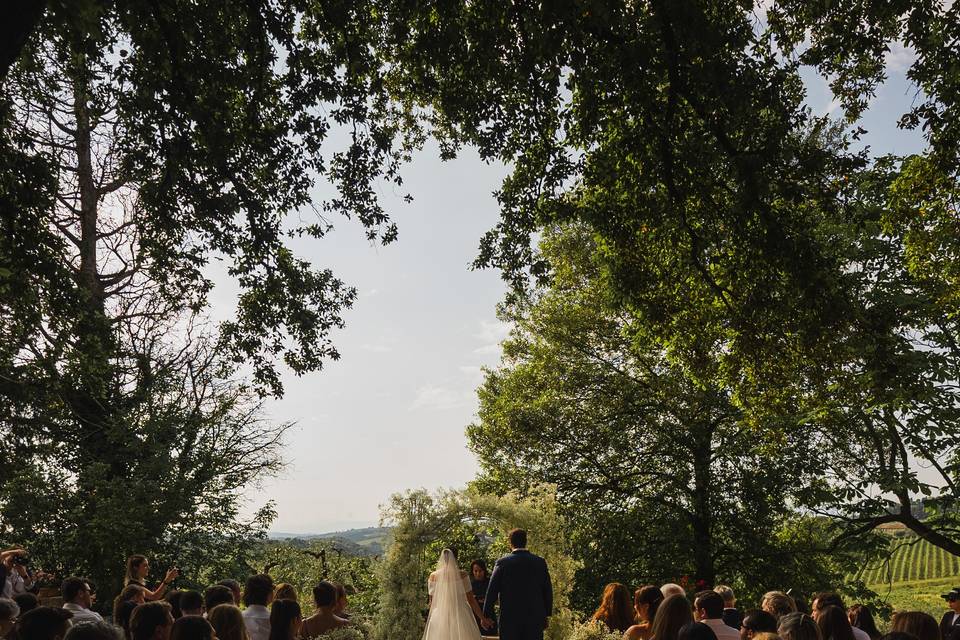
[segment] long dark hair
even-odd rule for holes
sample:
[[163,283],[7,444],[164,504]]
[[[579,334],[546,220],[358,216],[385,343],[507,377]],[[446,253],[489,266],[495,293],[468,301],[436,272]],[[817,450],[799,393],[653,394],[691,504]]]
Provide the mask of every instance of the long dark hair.
[[611,631],[625,632],[633,623],[635,618],[628,589],[622,583],[609,583],[604,590],[600,605],[592,617],[593,620],[604,622]]
[[820,612],[817,622],[823,640],[855,640],[850,623],[844,610],[836,605],[830,605]]
[[875,640],[880,637],[880,633],[876,626],[872,613],[866,605],[860,604],[855,604],[848,610],[848,617],[852,626],[860,629],[869,635],[871,640]]
[[[635,610],[639,611],[640,606],[644,604],[648,604],[647,615],[647,620],[651,625],[656,615],[658,609],[663,600],[663,593],[659,587],[652,585],[647,585],[640,588],[635,592],[634,603]],[[639,617],[636,621],[640,622]]]
[[[483,572],[484,576],[483,580],[489,580],[489,573],[486,562],[481,559],[476,559],[471,562],[471,573],[474,566],[479,566]],[[471,580],[474,577],[471,575]]]
[[652,640],[677,640],[681,629],[693,621],[691,605],[685,595],[675,594],[665,599],[658,608],[652,627]]
[[291,634],[291,625],[294,620],[301,617],[301,609],[299,605],[296,601],[284,599],[280,599],[273,602],[271,606],[270,619],[270,631],[269,640],[291,640],[294,634]]

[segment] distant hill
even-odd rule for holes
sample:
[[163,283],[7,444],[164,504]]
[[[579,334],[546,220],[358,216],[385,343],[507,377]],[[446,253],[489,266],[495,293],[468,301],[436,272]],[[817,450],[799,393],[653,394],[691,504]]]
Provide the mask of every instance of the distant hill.
[[[918,540],[913,535],[895,538],[898,547],[889,561],[868,569],[863,577],[868,584],[876,585],[927,580],[946,579],[960,580],[960,557],[954,556],[924,540]],[[916,541],[911,544],[903,544],[912,540]]]
[[377,556],[382,554],[391,528],[385,527],[368,527],[343,531],[312,534],[298,534],[279,532],[271,532],[269,538],[275,540],[302,540],[306,541],[318,539],[337,541],[343,543],[344,551],[361,555]]

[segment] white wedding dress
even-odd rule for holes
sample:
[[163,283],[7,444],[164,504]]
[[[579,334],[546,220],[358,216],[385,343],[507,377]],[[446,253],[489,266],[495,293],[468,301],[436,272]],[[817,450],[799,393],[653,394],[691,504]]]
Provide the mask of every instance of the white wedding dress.
[[429,576],[428,587],[432,599],[430,610],[422,640],[480,640],[481,636],[476,620],[467,599],[467,595],[471,590],[469,578],[461,572],[452,551],[444,549],[441,554],[436,571]]

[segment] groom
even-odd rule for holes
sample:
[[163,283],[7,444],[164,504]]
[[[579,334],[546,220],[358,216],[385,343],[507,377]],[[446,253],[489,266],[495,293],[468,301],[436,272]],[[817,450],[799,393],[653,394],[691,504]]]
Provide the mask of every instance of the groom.
[[492,618],[494,604],[499,598],[500,606],[499,630],[501,640],[542,640],[552,609],[552,588],[546,560],[527,551],[527,532],[522,529],[514,529],[509,534],[509,541],[512,552],[499,559],[494,568],[486,594],[483,612],[486,618]]

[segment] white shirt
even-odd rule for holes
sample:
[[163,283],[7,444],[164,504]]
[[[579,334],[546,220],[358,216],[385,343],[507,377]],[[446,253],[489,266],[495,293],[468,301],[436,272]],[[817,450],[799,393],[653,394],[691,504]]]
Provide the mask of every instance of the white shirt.
[[67,610],[72,612],[73,616],[70,621],[72,625],[94,622],[98,622],[103,621],[102,616],[98,613],[74,603],[68,602],[63,604],[63,609]]
[[869,636],[866,632],[861,629],[857,627],[851,626],[855,640],[870,640]]
[[270,613],[268,607],[261,605],[249,605],[244,609],[242,613],[248,634],[250,640],[269,640],[270,630]]
[[16,596],[27,592],[32,583],[28,584],[15,568],[10,571],[5,582],[0,590],[3,598],[11,599]]
[[704,619],[700,621],[712,628],[718,640],[740,640],[740,634],[738,630],[725,624],[720,618],[710,619]]

